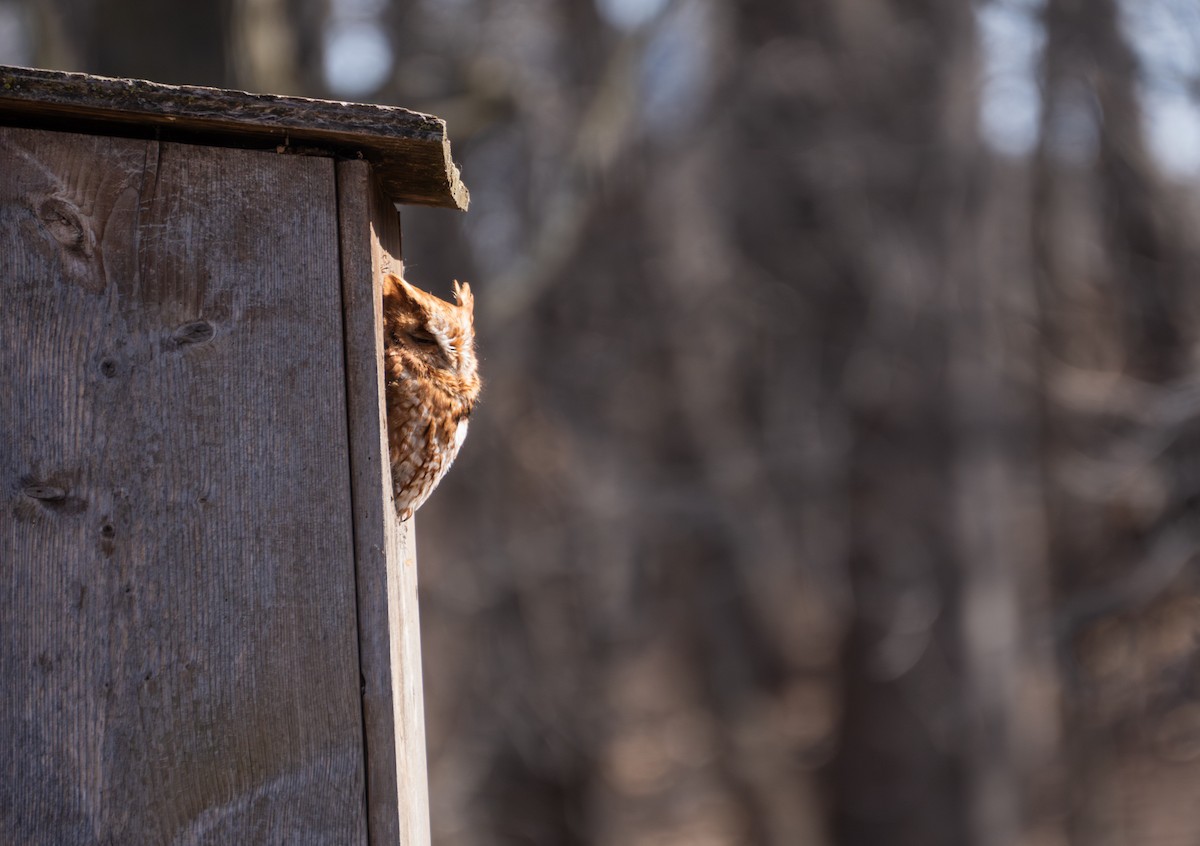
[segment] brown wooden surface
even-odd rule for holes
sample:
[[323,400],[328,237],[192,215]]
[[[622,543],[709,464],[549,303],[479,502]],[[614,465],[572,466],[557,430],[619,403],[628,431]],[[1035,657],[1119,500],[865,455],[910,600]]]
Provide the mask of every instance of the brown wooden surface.
[[376,175],[392,202],[466,209],[470,198],[452,159],[444,120],[396,107],[328,101],[191,86],[166,85],[147,81],[0,66],[0,123],[184,141],[263,148],[284,147],[292,151],[364,159],[375,165]]
[[0,644],[0,844],[347,844],[367,842],[348,465],[334,163],[327,159],[0,127]]
[[406,846],[427,846],[430,840],[415,548],[412,520],[399,524],[393,507],[383,402],[381,281],[386,271],[397,270],[400,256],[399,217],[373,178],[372,169],[363,162],[341,162],[337,169],[342,255],[348,399],[359,599],[359,639],[364,681],[364,714],[370,837],[371,843],[400,843]]

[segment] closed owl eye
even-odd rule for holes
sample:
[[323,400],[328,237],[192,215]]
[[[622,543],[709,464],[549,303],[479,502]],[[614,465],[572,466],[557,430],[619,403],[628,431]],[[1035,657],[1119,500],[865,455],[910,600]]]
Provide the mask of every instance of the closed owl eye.
[[438,345],[437,339],[431,334],[424,330],[414,330],[409,332],[409,337],[418,344],[423,345],[430,345],[434,346]]

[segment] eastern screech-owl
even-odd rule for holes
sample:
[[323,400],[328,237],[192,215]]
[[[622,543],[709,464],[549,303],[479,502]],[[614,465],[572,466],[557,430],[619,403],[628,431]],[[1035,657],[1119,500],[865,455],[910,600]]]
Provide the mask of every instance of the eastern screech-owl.
[[388,274],[383,284],[383,306],[387,426],[395,503],[400,520],[407,520],[427,499],[451,465],[466,436],[469,416],[481,390],[474,347],[473,298],[469,285],[455,282],[456,306],[409,284],[401,276]]

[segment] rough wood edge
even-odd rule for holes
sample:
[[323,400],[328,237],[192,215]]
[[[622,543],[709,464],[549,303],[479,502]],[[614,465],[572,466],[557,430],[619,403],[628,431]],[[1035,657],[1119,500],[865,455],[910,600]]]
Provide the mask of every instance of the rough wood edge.
[[152,82],[0,65],[0,123],[74,131],[95,131],[180,141],[243,146],[364,159],[374,165],[376,177],[394,204],[413,203],[466,210],[470,196],[453,161],[443,119],[392,106],[332,101],[195,86],[168,85]]
[[374,846],[399,843],[405,846],[428,846],[430,838],[419,627],[416,599],[415,543],[412,522],[398,523],[392,502],[383,399],[381,285],[384,264],[391,255],[399,256],[399,223],[395,212],[373,178],[370,166],[361,162],[341,162],[337,166],[347,384],[356,567],[358,592],[360,660],[363,683],[363,712],[369,842]]

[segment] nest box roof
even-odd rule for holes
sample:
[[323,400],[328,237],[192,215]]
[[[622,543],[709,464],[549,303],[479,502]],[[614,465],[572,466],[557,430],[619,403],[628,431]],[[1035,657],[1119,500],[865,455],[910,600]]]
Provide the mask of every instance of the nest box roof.
[[178,86],[131,79],[117,79],[83,74],[0,66],[0,124],[91,132],[209,144],[361,158],[371,162],[384,189],[393,202],[467,209],[469,194],[452,159],[444,120],[393,106],[330,101],[193,86]]

